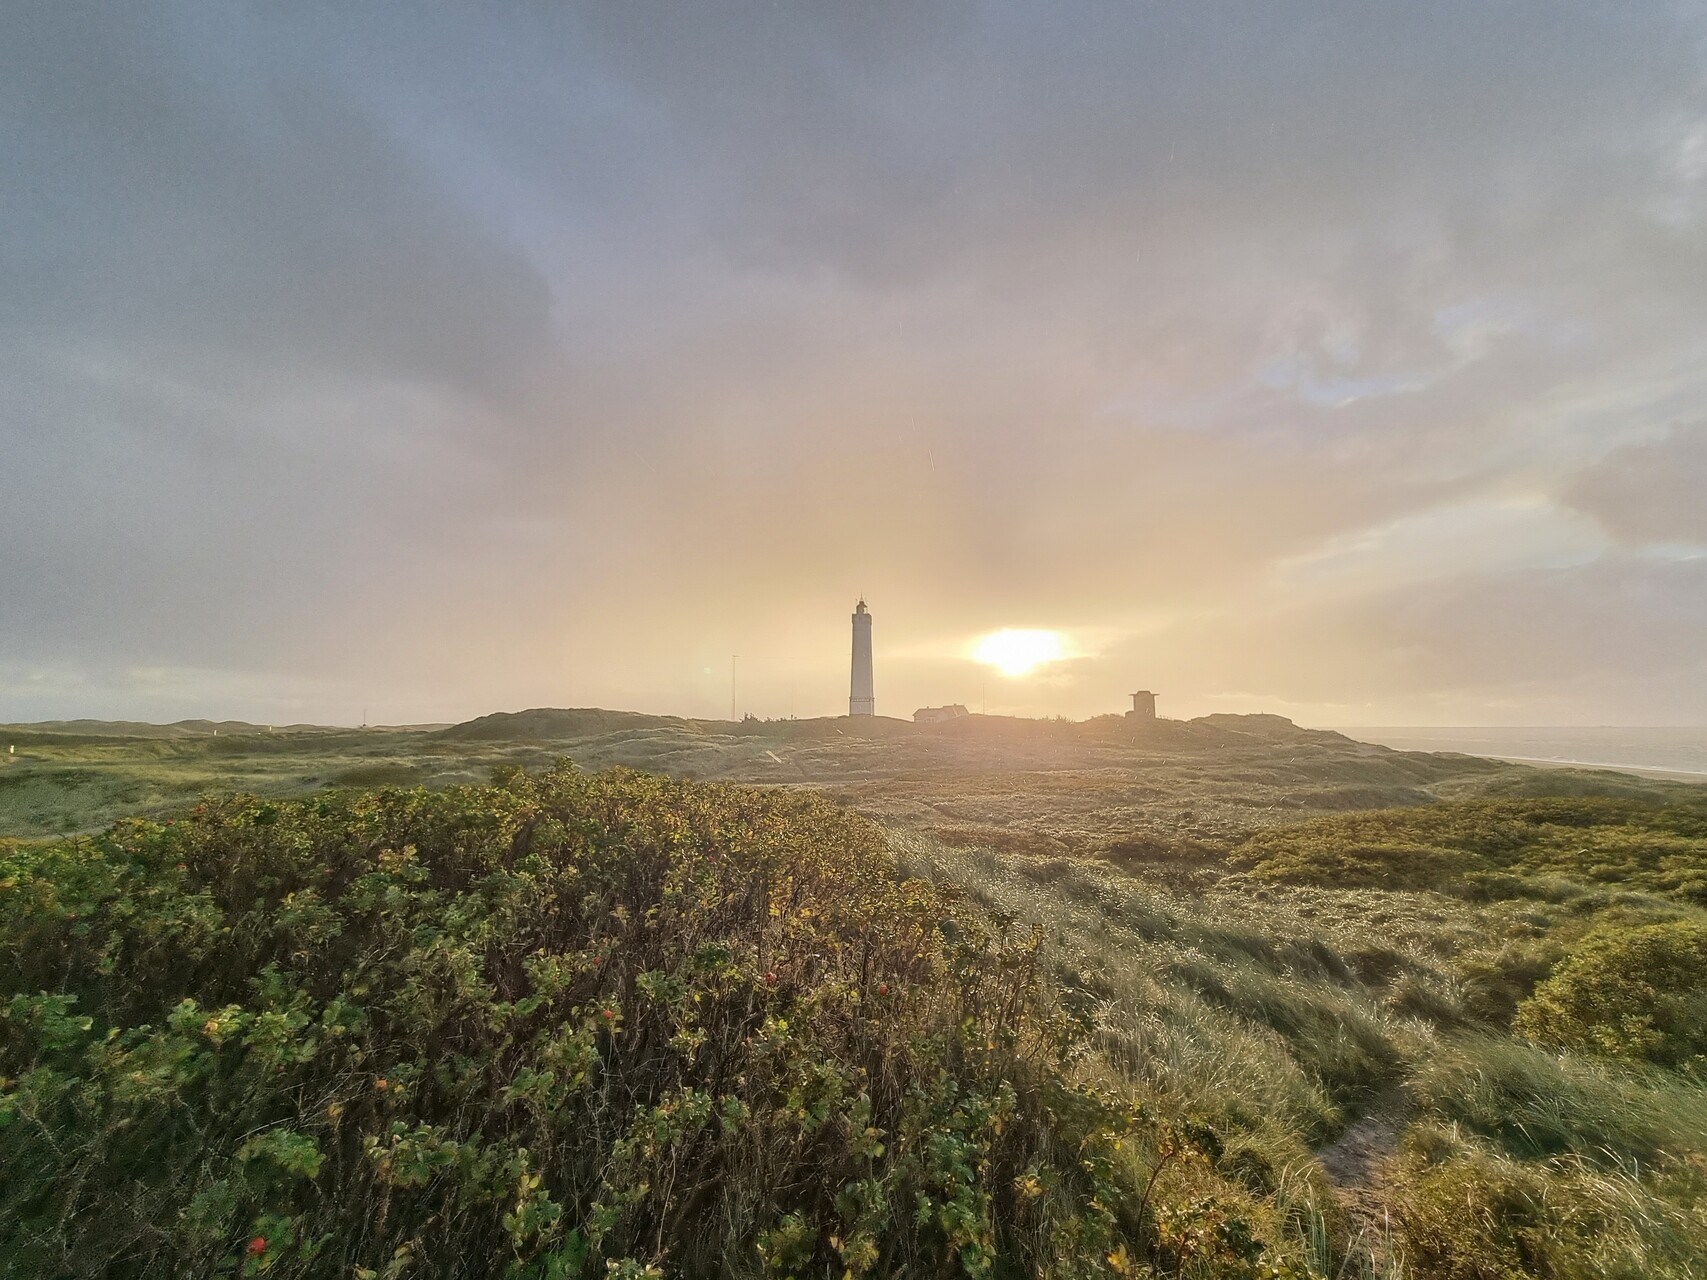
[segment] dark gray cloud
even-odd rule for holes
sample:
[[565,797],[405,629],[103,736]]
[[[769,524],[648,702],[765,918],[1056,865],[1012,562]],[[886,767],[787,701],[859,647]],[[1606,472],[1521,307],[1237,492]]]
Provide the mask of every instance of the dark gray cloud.
[[70,2],[21,6],[0,56],[0,101],[10,125],[8,197],[0,209],[11,231],[0,250],[0,294],[15,340],[48,349],[101,347],[222,382],[247,374],[271,382],[335,372],[351,377],[416,379],[476,392],[496,393],[541,348],[549,328],[550,290],[518,247],[482,223],[340,84],[312,66],[293,65],[274,55],[259,24],[223,23],[194,9]]
[[350,699],[389,700],[388,719],[471,713],[520,702],[602,702],[706,712],[723,705],[727,653],[747,655],[755,710],[821,712],[838,705],[846,596],[863,589],[881,604],[885,707],[968,698],[965,641],[1002,624],[1067,628],[1088,656],[1046,680],[1001,685],[1004,706],[1088,713],[1147,671],[1183,711],[1270,704],[1322,719],[1535,719],[1543,715],[1707,717],[1700,679],[1701,429],[1667,428],[1699,411],[1707,314],[1707,17],[1697,5],[1452,1],[1437,5],[572,5],[532,7],[27,3],[15,6],[0,54],[0,450],[0,703],[47,713],[181,711],[206,687],[210,712],[347,716]]

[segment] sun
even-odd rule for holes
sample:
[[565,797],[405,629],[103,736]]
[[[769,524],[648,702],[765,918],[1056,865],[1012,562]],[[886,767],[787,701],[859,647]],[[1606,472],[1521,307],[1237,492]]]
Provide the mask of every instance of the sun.
[[1042,665],[1062,659],[1066,654],[1061,635],[1051,630],[1004,629],[985,635],[977,643],[971,654],[974,660],[996,668],[1005,677],[1017,677],[1027,675]]

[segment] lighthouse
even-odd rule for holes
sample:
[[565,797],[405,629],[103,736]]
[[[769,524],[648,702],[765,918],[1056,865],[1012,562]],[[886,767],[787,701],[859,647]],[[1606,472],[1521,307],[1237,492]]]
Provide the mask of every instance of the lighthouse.
[[872,618],[863,599],[859,599],[852,617],[852,654],[849,711],[850,716],[875,716],[872,656]]

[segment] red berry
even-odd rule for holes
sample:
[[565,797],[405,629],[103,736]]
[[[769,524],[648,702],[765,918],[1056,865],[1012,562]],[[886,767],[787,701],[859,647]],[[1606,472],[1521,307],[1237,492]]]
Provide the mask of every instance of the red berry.
[[880,983],[877,989],[879,996],[887,996],[890,991],[889,985],[886,983]]
[[250,1241],[247,1247],[247,1251],[250,1256],[258,1256],[266,1251],[267,1247],[267,1240],[263,1237],[257,1236]]

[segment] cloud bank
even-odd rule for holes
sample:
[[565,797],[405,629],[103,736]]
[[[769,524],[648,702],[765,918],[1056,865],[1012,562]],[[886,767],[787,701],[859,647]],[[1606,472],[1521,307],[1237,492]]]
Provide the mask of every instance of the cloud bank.
[[[1707,433],[1701,424],[1707,313],[1707,18],[1700,5],[1450,1],[1404,11],[1347,4],[528,6],[513,10],[24,1],[0,53],[0,502],[0,720],[83,714],[410,721],[553,703],[721,715],[738,652],[742,706],[764,715],[835,713],[845,705],[847,612],[861,591],[875,610],[880,711],[955,701],[1030,714],[1116,711],[1130,687],[1158,688],[1164,714],[1271,708],[1317,723],[1707,723]],[[1006,626],[1064,629],[1082,658],[1009,682],[964,661],[968,638]]]

